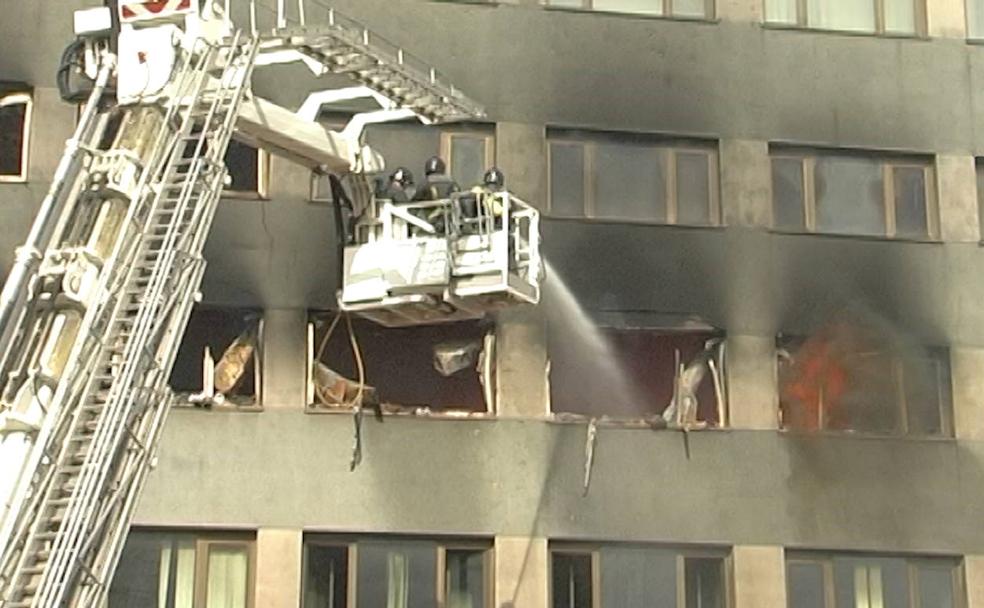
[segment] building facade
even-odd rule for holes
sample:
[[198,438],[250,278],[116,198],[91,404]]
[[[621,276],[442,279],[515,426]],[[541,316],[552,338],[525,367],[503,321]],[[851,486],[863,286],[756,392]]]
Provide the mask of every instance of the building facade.
[[[385,405],[381,421],[367,413],[361,427],[361,461],[354,463],[353,412],[322,404],[313,384],[317,359],[353,377],[345,327],[328,336],[338,269],[332,208],[322,184],[304,168],[240,145],[229,156],[234,179],[208,240],[205,286],[176,367],[173,385],[183,395],[201,390],[201,369],[240,335],[255,335],[257,344],[248,375],[219,407],[180,406],[172,414],[113,589],[110,606],[402,607],[409,606],[820,608],[984,608],[984,299],[981,198],[984,173],[984,48],[984,3],[980,0],[573,0],[477,2],[406,0],[337,0],[333,6],[434,64],[489,111],[488,123],[431,127],[405,123],[371,128],[367,139],[389,162],[420,172],[425,158],[441,153],[459,182],[472,183],[492,163],[503,169],[509,189],[541,209],[548,279],[543,305],[501,314],[494,323],[394,331],[354,322],[368,376]],[[87,2],[3,0],[0,38],[0,276],[8,270],[75,124],[77,109],[60,101],[53,80],[60,53],[71,37],[71,11]],[[679,386],[674,371],[705,354],[713,364],[695,392],[697,427],[688,432],[654,427]],[[429,362],[433,345],[461,339],[482,341],[494,365],[441,377]],[[302,77],[262,67],[254,90],[288,107],[297,107],[313,85]]]

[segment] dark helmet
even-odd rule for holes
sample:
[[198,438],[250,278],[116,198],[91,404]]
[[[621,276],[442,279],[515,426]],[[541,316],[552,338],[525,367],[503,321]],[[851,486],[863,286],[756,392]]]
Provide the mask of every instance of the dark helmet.
[[390,177],[391,182],[396,182],[403,186],[406,186],[414,183],[414,178],[412,173],[405,167],[398,167]]
[[494,189],[500,189],[504,187],[505,183],[505,178],[503,172],[496,167],[491,167],[485,174],[483,178],[483,183],[488,187]]
[[439,156],[433,156],[427,160],[425,164],[425,175],[428,176],[436,174],[442,174],[446,173],[446,166],[444,161]]

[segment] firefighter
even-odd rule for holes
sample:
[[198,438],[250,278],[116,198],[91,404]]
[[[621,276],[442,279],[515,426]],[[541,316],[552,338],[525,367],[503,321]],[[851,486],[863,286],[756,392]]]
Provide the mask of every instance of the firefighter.
[[394,203],[408,203],[412,201],[416,192],[413,175],[409,170],[404,167],[399,167],[390,177],[388,182],[383,190],[381,194],[381,198],[390,200]]
[[459,185],[446,172],[446,166],[443,160],[437,156],[432,156],[425,164],[425,177],[423,183],[416,193],[414,200],[419,201],[427,201],[447,199],[454,193],[459,192]]

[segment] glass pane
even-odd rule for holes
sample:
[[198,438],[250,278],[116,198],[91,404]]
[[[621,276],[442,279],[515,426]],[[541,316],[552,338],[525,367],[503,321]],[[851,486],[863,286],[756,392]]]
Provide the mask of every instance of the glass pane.
[[914,34],[916,30],[915,4],[914,0],[884,0],[884,14],[885,31],[889,33],[910,34]]
[[24,134],[26,130],[26,123],[27,103],[17,103],[0,107],[0,175],[9,176],[19,176],[22,171]]
[[805,563],[789,562],[787,566],[788,588],[788,600],[789,608],[825,608],[826,604],[822,565],[815,563]]
[[885,235],[884,191],[881,164],[873,159],[854,157],[819,157],[816,162],[815,172],[816,190],[816,215],[817,229],[822,232],[865,235]]
[[709,162],[708,155],[703,153],[676,152],[677,205],[678,215],[676,223],[686,225],[706,225],[712,223],[710,208],[710,187]]
[[576,8],[584,8],[585,4],[585,0],[548,0],[548,5],[551,6],[561,7]]
[[378,542],[371,541],[358,543],[358,578],[357,601],[359,608],[432,608],[436,603],[436,544],[428,541]]
[[486,158],[486,138],[482,136],[466,136],[456,135],[451,137],[450,172],[455,181],[465,189],[481,182],[486,171],[490,166]]
[[909,599],[907,568],[905,560],[900,558],[855,558],[834,558],[834,576],[836,603],[837,608],[909,608]]
[[725,591],[723,581],[723,560],[718,558],[688,558],[685,562],[686,586],[686,608],[725,608]]
[[584,147],[579,144],[550,143],[550,182],[551,194],[550,207],[552,215],[560,217],[582,217],[584,213]]
[[807,22],[808,26],[818,28],[848,31],[875,32],[875,7],[874,0],[808,0]]
[[883,353],[861,353],[844,356],[844,361],[847,383],[846,389],[838,400],[828,399],[824,402],[824,411],[826,427],[834,430],[849,430],[863,432],[891,433],[899,430],[899,398],[891,358]]
[[774,222],[775,227],[780,229],[797,230],[805,230],[804,203],[803,164],[802,159],[795,159],[777,158],[772,160],[772,171],[774,210],[775,215]]
[[479,550],[447,550],[446,555],[446,608],[484,608],[485,586],[485,551]]
[[954,594],[953,571],[951,567],[929,567],[921,566],[919,570],[919,582],[920,608],[954,608]]
[[928,236],[926,189],[925,169],[918,167],[895,167],[893,171],[896,223],[896,233],[898,237],[924,238]]
[[677,557],[675,552],[662,549],[635,547],[604,547],[600,553],[602,588],[602,606],[664,606],[675,607],[677,590],[676,571]]
[[596,146],[595,171],[595,216],[602,218],[660,221],[666,221],[664,162],[666,151],[645,146],[625,144],[600,144]]
[[240,546],[213,545],[209,548],[208,563],[206,608],[246,608],[248,563],[248,551],[246,547]]
[[662,15],[662,0],[593,0],[592,5],[595,10],[639,14]]
[[347,608],[348,554],[348,548],[343,546],[333,546],[307,545],[306,550],[304,581],[304,608]]
[[797,24],[797,0],[765,0],[765,20],[770,23]]
[[312,191],[311,196],[312,200],[316,201],[331,202],[333,199],[330,179],[328,175],[313,174],[312,177]]
[[709,16],[706,14],[707,6],[706,0],[672,0],[672,12],[673,16],[682,17],[704,18]]
[[968,13],[968,36],[971,38],[984,38],[984,0],[967,0],[966,5]]
[[192,608],[194,586],[195,540],[191,537],[134,531],[128,535],[121,559],[110,588],[108,606],[112,608]]
[[552,602],[553,608],[592,608],[592,571],[591,556],[586,554],[580,555],[553,553],[551,567],[552,585]]
[[942,433],[941,406],[941,388],[946,379],[941,372],[942,361],[932,358],[912,358],[904,362],[903,380],[907,410],[909,433],[919,435],[937,435]]

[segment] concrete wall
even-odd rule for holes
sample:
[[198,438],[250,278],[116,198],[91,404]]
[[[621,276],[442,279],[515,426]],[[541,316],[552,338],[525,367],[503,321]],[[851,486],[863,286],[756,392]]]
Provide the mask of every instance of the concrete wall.
[[176,410],[166,429],[158,468],[152,472],[137,515],[137,524],[265,527],[586,540],[601,539],[640,542],[704,543],[963,554],[977,552],[984,543],[977,505],[984,501],[984,443],[968,441],[876,439],[738,431],[690,433],[688,454],[681,433],[600,428],[589,495],[582,495],[586,426],[527,420],[472,421],[390,418],[381,423],[367,420],[364,427],[364,461],[353,474],[348,469],[352,443],[352,419],[346,415],[312,415],[277,409],[257,414]]

